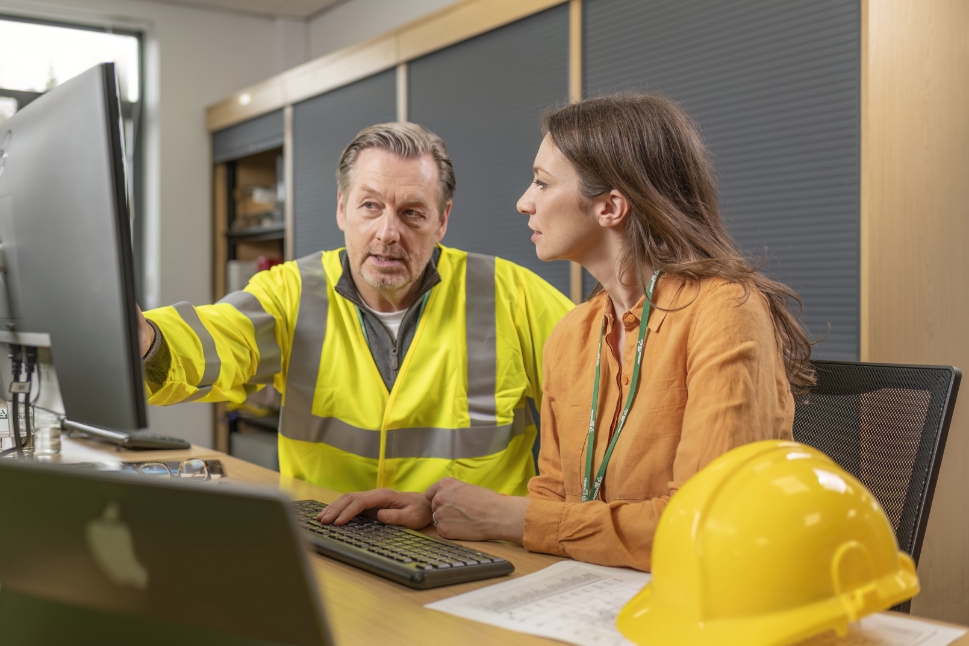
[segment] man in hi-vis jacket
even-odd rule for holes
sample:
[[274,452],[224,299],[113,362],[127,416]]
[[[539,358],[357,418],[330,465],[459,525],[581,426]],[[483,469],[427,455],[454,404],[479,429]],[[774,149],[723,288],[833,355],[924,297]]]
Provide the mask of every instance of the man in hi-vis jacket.
[[278,438],[280,472],[344,493],[382,488],[418,493],[447,475],[506,494],[526,495],[526,483],[535,473],[532,450],[537,435],[532,410],[540,410],[542,393],[542,348],[553,327],[572,306],[562,294],[532,272],[503,259],[458,251],[439,244],[446,232],[455,184],[452,165],[441,138],[412,123],[387,123],[364,129],[345,150],[339,162],[337,221],[345,236],[345,248],[315,253],[256,274],[242,291],[231,293],[215,304],[195,307],[185,302],[145,312],[139,322],[150,404],[166,405],[189,401],[241,403],[255,388],[272,383],[283,395]]

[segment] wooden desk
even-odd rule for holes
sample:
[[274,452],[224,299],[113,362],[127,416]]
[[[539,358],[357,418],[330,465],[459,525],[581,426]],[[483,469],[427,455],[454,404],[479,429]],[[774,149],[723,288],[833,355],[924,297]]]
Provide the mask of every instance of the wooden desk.
[[[424,608],[425,604],[507,580],[499,578],[423,591],[413,590],[358,569],[314,553],[310,560],[321,595],[335,644],[423,644],[498,643],[503,644],[554,645],[560,642],[509,631]],[[295,500],[311,498],[329,503],[339,497],[338,493],[291,478],[213,450],[194,447],[186,451],[115,451],[113,446],[90,441],[65,438],[61,455],[55,460],[63,462],[128,461],[168,461],[192,457],[221,459],[226,473],[225,486],[240,482],[280,489]],[[496,542],[462,544],[501,556],[514,564],[515,570],[511,578],[527,575],[564,559],[547,555],[529,553],[519,546]],[[962,646],[969,646],[968,634],[953,643]],[[427,533],[437,536],[432,527]]]

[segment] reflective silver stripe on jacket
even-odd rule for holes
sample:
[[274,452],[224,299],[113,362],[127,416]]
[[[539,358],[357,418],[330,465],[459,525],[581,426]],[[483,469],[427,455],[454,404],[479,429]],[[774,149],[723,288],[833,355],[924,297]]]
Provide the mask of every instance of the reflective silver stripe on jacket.
[[212,389],[212,385],[199,388],[194,394],[183,400],[179,403],[188,403],[196,401],[208,395]]
[[285,402],[280,415],[280,431],[286,438],[298,433],[302,427],[312,424],[312,419],[319,419],[312,415],[312,406],[319,373],[322,350],[325,338],[328,309],[327,282],[322,260],[322,251],[297,260],[301,281],[301,291],[286,381]]
[[[221,361],[217,352],[214,338],[204,326],[193,306],[189,303],[184,301],[172,305],[182,319],[192,330],[200,341],[203,351],[203,355],[205,362],[205,368],[200,381],[195,385],[201,389],[213,385],[218,378],[221,370]],[[205,395],[200,396],[196,393],[193,397],[200,397]]]
[[248,292],[239,291],[228,294],[216,304],[229,304],[249,319],[253,326],[255,333],[256,344],[260,355],[259,363],[253,376],[249,379],[249,383],[258,384],[271,384],[275,375],[281,370],[281,351],[274,334],[275,326],[275,319],[272,314],[266,311],[256,296]]
[[496,385],[497,377],[497,345],[495,287],[495,257],[469,253],[467,257],[466,274],[466,327],[468,406],[471,426],[495,427],[497,420]]
[[[453,460],[488,456],[505,450],[514,438],[524,434],[527,416],[524,409],[517,409],[512,424],[487,427],[482,426],[455,429],[427,427],[407,428],[387,431],[385,458],[437,458]],[[299,419],[300,423],[280,429],[284,436],[295,440],[323,443],[351,454],[377,460],[380,456],[380,431],[356,427],[336,418],[323,418],[310,415],[291,415],[290,422]]]
[[[512,424],[498,425],[496,400],[497,364],[494,258],[469,253],[467,262],[466,305],[468,364],[468,398],[471,427],[455,429],[426,427],[387,431],[386,458],[428,458],[461,459],[492,455],[506,449],[512,440],[523,433],[531,415],[523,410],[516,410]],[[302,283],[301,293],[286,384],[285,404],[281,412],[280,433],[289,439],[322,443],[361,457],[380,459],[380,431],[355,427],[339,419],[317,417],[311,413],[325,334],[328,308],[327,287],[321,252],[297,261]]]

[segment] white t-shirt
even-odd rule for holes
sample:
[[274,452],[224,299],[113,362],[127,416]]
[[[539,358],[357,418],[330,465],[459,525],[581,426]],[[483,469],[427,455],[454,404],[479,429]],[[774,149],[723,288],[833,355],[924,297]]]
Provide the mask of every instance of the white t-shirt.
[[403,310],[395,312],[379,312],[367,306],[367,309],[379,319],[390,332],[393,342],[396,343],[399,329],[407,310]]

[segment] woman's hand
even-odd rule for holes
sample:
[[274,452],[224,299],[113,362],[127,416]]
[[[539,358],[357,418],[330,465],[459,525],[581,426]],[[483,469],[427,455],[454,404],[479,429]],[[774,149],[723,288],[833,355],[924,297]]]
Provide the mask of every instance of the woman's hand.
[[495,539],[511,541],[519,544],[523,542],[525,513],[531,500],[523,497],[503,496],[488,489],[468,484],[452,478],[445,478],[431,486],[424,495],[430,503],[433,521],[440,535],[445,538],[474,541]]
[[376,510],[375,517],[383,523],[399,525],[412,529],[420,529],[430,524],[432,520],[430,503],[423,494],[410,492],[400,492],[388,489],[379,489],[370,491],[345,494],[329,505],[317,518],[323,524],[345,525],[353,517],[365,511]]

